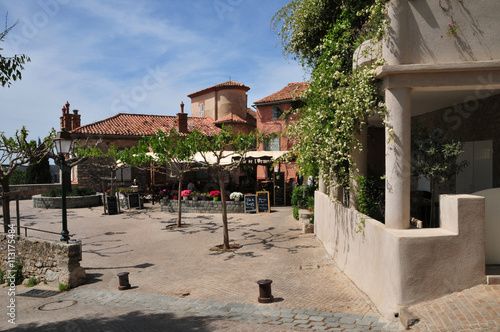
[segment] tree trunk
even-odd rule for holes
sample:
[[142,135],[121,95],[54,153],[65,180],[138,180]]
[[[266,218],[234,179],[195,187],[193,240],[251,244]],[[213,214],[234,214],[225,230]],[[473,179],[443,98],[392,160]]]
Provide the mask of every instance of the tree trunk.
[[218,171],[218,176],[221,195],[222,208],[223,230],[223,249],[229,249],[229,241],[228,228],[227,209],[225,197],[224,179],[223,172],[224,171]]
[[182,175],[179,179],[178,194],[178,212],[177,227],[181,228],[181,223],[182,211],[181,213],[182,201],[181,193],[182,189]]
[[10,219],[10,198],[9,194],[10,192],[9,181],[9,177],[5,178],[2,184],[3,193],[2,198],[3,217],[4,223],[4,233],[8,233],[9,229]]

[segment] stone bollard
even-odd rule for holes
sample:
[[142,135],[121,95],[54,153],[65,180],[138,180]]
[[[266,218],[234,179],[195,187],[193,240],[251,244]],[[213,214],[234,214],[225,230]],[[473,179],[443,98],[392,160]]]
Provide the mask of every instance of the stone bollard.
[[129,277],[128,279],[129,272],[122,272],[117,274],[119,278],[119,285],[118,290],[124,290],[132,288],[129,282]]
[[258,281],[257,282],[259,286],[259,293],[258,302],[261,303],[269,303],[273,302],[273,296],[271,290],[271,286],[272,280],[267,279],[263,279]]

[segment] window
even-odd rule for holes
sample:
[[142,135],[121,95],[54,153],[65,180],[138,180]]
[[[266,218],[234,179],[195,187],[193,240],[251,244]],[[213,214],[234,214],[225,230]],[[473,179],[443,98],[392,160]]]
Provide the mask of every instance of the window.
[[280,151],[280,138],[278,137],[271,137],[273,138],[265,139],[264,144],[264,150],[267,151]]
[[464,160],[468,161],[468,166],[465,167],[463,171],[457,174],[456,179],[456,194],[467,194],[491,188],[493,187],[493,140],[488,140],[486,141],[477,141],[465,142],[463,147],[464,153],[459,156],[457,162]]
[[205,104],[201,103],[199,105],[199,115],[200,117],[204,117],[204,105]]
[[280,119],[282,113],[281,109],[279,105],[274,105],[272,111],[272,118],[273,120]]

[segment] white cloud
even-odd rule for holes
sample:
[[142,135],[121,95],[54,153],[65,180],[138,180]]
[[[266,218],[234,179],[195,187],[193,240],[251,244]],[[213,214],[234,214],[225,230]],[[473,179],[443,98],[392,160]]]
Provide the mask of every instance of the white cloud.
[[[58,130],[62,107],[68,99],[72,109],[80,109],[83,125],[114,115],[118,111],[136,113],[173,115],[178,112],[181,100],[189,107],[188,94],[232,78],[251,87],[249,94],[249,104],[282,88],[289,82],[302,80],[302,69],[297,65],[286,61],[275,46],[277,39],[269,29],[269,19],[280,6],[276,3],[269,4],[265,1],[251,1],[215,0],[201,3],[195,0],[177,1],[149,1],[43,0],[43,4],[59,1],[59,7],[52,6],[52,13],[40,6],[38,2],[9,2],[0,12],[8,10],[11,22],[17,17],[24,19],[11,33],[16,36],[18,49],[31,57],[32,62],[26,65],[22,81],[14,83],[10,89],[0,88],[2,122],[0,130],[11,134],[25,124],[34,136],[45,136],[52,126]],[[217,14],[216,1],[233,6],[221,16]],[[44,12],[48,18],[47,22],[36,21]],[[160,72],[158,81],[151,77],[151,72]],[[12,54],[12,47],[6,47],[3,55]],[[271,8],[266,18],[263,14],[267,8]],[[29,31],[30,23],[36,28]]]

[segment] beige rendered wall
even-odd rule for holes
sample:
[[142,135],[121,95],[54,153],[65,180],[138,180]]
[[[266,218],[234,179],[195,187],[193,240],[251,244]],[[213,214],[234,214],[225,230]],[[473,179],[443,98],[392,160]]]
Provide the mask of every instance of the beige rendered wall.
[[500,265],[500,205],[497,203],[500,202],[500,188],[493,188],[474,193],[474,195],[485,197],[485,206],[486,240],[486,264],[491,264]]
[[219,119],[224,117],[232,113],[246,120],[247,106],[247,98],[246,91],[241,89],[225,89],[217,91],[218,115]]
[[[500,1],[496,0],[467,1],[453,0],[391,0],[388,9],[390,23],[383,49],[383,55],[389,65],[404,64],[430,64],[500,60],[500,33],[487,33],[500,31]],[[452,25],[457,28],[456,32],[449,35],[448,30],[453,19]]]
[[[485,281],[484,226],[484,198],[470,195],[441,196],[441,217],[443,221],[443,227],[439,229],[411,229],[405,230],[387,229],[382,223],[361,214],[357,211],[343,206],[337,202],[332,202],[324,193],[316,192],[315,199],[315,234],[322,241],[325,248],[338,266],[359,288],[369,296],[383,315],[390,317],[402,307],[439,297],[449,293],[472,287]],[[364,219],[362,231],[358,227]]]
[[215,96],[216,92],[213,91],[206,94],[192,98],[191,103],[191,116],[196,117],[200,117],[199,110],[199,104],[204,102],[204,116],[209,117],[214,120],[216,120],[215,113]]

